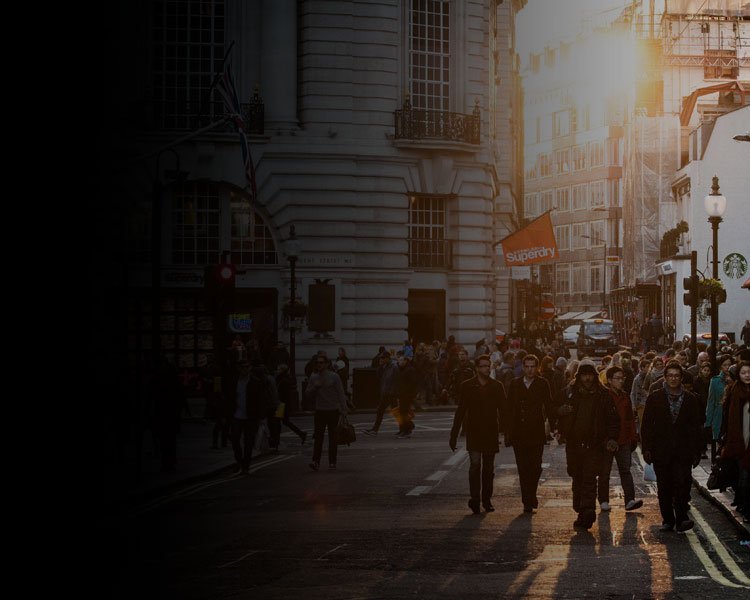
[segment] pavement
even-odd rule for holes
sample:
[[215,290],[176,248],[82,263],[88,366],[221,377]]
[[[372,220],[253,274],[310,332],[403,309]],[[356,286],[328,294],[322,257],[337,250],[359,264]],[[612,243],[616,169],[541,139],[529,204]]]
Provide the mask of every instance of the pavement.
[[[230,443],[227,447],[211,448],[213,422],[196,417],[184,417],[177,440],[177,465],[174,471],[162,472],[159,458],[154,451],[153,443],[148,437],[143,440],[143,458],[140,478],[129,487],[128,494],[130,503],[138,504],[152,498],[166,494],[183,486],[209,479],[219,474],[231,472],[236,465]],[[743,522],[743,516],[731,505],[734,495],[731,491],[708,490],[706,484],[711,468],[710,459],[705,459],[692,471],[693,483],[698,492],[720,508],[734,524],[743,539],[750,539],[750,525]],[[290,419],[303,430],[309,431],[306,445],[312,444],[312,412],[298,412]],[[273,452],[268,446],[268,439],[261,439],[256,446],[253,461]],[[290,446],[299,444],[299,438],[282,426],[281,449],[291,440]],[[456,407],[450,406],[424,407],[424,411],[453,412]],[[355,414],[375,414],[376,409],[358,409]],[[202,410],[196,405],[190,412],[196,415]]]

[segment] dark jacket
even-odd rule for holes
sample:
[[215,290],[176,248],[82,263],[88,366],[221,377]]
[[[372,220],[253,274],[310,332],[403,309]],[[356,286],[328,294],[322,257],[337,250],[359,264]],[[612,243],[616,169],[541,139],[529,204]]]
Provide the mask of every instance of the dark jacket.
[[620,424],[616,408],[606,389],[595,379],[594,384],[594,397],[592,427],[588,439],[576,439],[575,428],[574,426],[584,394],[588,393],[578,381],[574,380],[562,392],[562,402],[572,407],[572,412],[562,417],[560,429],[566,434],[568,447],[573,447],[577,444],[585,444],[591,448],[595,448],[605,451],[607,440],[618,440]]
[[691,463],[700,456],[704,445],[702,431],[703,417],[700,413],[697,396],[687,390],[683,391],[683,401],[675,423],[672,423],[666,391],[663,387],[648,396],[643,417],[643,423],[641,429],[642,447],[643,453],[650,452],[654,462],[667,462],[673,458],[680,458]]
[[450,436],[451,446],[455,445],[462,424],[465,417],[466,445],[466,450],[486,453],[496,453],[500,450],[498,440],[500,429],[501,415],[506,402],[505,390],[500,382],[490,379],[486,385],[482,386],[476,376],[462,383],[459,394],[459,403],[454,418]]
[[[246,409],[248,419],[262,419],[268,416],[278,405],[279,399],[275,379],[267,373],[264,367],[260,368],[254,367],[250,372],[246,390]],[[237,385],[239,376],[236,372],[224,379],[225,383],[224,391],[230,407],[230,416],[234,416],[237,406]]]
[[412,399],[416,396],[418,389],[418,378],[417,371],[409,361],[404,367],[399,367],[399,370],[397,380],[397,387],[398,397],[403,400],[408,399]]
[[546,413],[551,415],[554,410],[549,383],[538,375],[527,390],[522,377],[514,378],[509,385],[506,416],[504,424],[506,445],[523,445],[544,444],[546,440],[545,425]]

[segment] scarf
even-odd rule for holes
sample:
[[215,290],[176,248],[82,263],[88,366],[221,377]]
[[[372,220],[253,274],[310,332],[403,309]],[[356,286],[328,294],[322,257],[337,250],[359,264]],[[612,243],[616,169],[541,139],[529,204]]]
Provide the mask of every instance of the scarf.
[[673,394],[670,390],[665,381],[663,386],[668,402],[672,424],[675,424],[683,401],[683,388],[681,383],[676,394]]

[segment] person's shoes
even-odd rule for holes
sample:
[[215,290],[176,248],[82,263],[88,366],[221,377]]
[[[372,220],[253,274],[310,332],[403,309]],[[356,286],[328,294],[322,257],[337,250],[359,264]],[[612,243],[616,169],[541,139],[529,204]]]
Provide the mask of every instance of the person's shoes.
[[483,502],[483,507],[486,512],[494,512],[495,508],[490,501],[486,501],[488,502]]
[[470,499],[467,504],[474,514],[479,514],[480,512],[480,504],[478,500],[474,500]]
[[304,445],[305,442],[308,434],[307,434],[306,430],[301,437],[301,445]]
[[534,512],[534,508],[531,506],[527,506],[524,506],[524,513],[532,513]]
[[364,434],[370,436],[377,436],[378,432],[376,430],[372,429],[368,429],[363,431]]
[[242,467],[241,472],[242,475],[248,475],[249,467],[245,466],[246,467]]
[[674,524],[670,523],[663,523],[659,528],[660,533],[661,532],[669,532],[674,530]]
[[626,504],[625,509],[626,511],[630,511],[635,510],[641,508],[643,504],[643,500],[637,500],[633,499]]
[[312,470],[317,471],[319,470],[319,462],[315,461],[309,463],[309,466]]
[[678,532],[682,533],[692,529],[694,526],[694,522],[691,520],[687,519],[678,524],[676,528],[677,532]]
[[584,530],[589,530],[592,526],[594,524],[589,521],[585,521],[580,519],[580,517],[574,521],[573,526],[575,529]]
[[233,474],[236,475],[240,474],[242,471],[242,466],[239,464],[238,463],[233,471]]
[[601,510],[602,511],[606,512],[611,510],[611,508],[608,502],[604,501],[606,502],[602,502],[600,506]]
[[337,468],[335,463],[330,463],[329,466],[329,470],[336,470],[336,468]]
[[708,459],[708,457],[706,453],[704,453],[706,452],[702,453],[700,458],[703,459]]

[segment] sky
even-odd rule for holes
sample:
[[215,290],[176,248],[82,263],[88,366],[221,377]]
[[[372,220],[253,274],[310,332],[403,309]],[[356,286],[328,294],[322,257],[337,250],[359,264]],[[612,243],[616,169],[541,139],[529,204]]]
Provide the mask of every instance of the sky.
[[516,45],[522,62],[526,62],[529,52],[540,52],[547,46],[554,45],[561,40],[571,38],[582,29],[582,22],[587,19],[592,20],[597,24],[616,18],[623,7],[630,4],[630,0],[528,0],[527,4],[518,15]]

